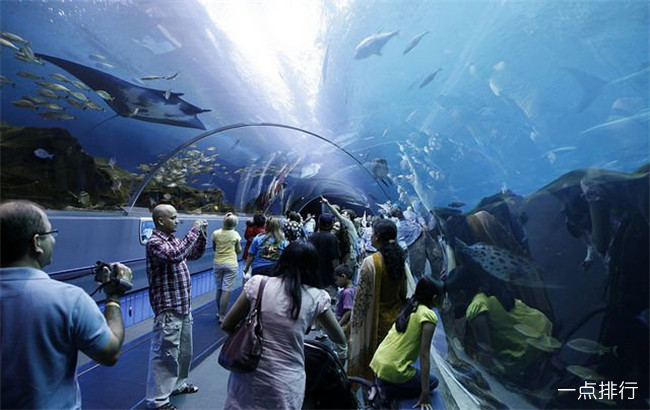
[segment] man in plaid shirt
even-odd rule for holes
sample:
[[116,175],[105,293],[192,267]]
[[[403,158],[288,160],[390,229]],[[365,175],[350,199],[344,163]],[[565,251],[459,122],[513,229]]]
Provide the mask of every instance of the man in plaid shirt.
[[205,252],[207,220],[196,220],[190,230],[182,240],[173,235],[179,223],[176,210],[172,205],[162,204],[155,207],[152,213],[155,229],[146,246],[146,256],[150,303],[155,315],[152,336],[146,392],[147,407],[168,410],[177,408],[169,402],[170,395],[193,393],[198,392],[198,386],[186,383],[193,353],[192,336],[191,291],[191,278],[185,259],[196,260]]

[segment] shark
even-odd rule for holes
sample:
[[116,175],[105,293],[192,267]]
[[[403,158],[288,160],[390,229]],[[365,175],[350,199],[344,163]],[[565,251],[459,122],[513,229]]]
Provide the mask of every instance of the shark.
[[355,59],[363,59],[368,57],[374,54],[381,55],[381,50],[390,39],[395,36],[400,32],[398,31],[391,32],[381,32],[367,37],[360,42],[355,49],[354,54]]
[[113,99],[104,101],[117,115],[143,121],[189,128],[193,128],[205,130],[205,126],[197,116],[197,114],[208,112],[212,110],[200,108],[180,98],[183,94],[139,86],[99,70],[84,65],[60,58],[42,54],[36,54],[36,57],[53,64],[73,75],[95,91],[103,91],[109,94]]

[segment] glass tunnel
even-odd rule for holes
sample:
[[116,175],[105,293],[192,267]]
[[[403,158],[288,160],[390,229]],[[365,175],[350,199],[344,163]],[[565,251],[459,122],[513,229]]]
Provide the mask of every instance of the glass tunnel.
[[[0,1],[1,53],[0,199],[28,199],[59,215],[97,215],[103,218],[123,218],[163,202],[171,203],[183,214],[222,215],[226,213],[280,215],[290,211],[320,213],[320,196],[368,218],[381,213],[420,222],[426,239],[426,274],[449,280],[447,297],[439,312],[445,335],[437,339],[433,365],[478,408],[649,408],[649,279],[650,2],[641,0],[593,1],[359,1],[239,1],[231,0]],[[490,324],[491,346],[486,347],[471,324],[468,305],[478,293],[521,310],[518,317]]]

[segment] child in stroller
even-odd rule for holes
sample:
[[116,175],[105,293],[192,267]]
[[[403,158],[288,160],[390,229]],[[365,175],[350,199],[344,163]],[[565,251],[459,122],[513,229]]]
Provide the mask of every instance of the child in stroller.
[[[304,339],[306,379],[305,396],[302,409],[345,409],[388,408],[383,396],[379,391],[376,384],[372,381],[357,377],[348,377],[342,364],[335,353],[327,344],[314,340]],[[358,398],[353,385],[358,384],[361,390],[361,402]]]

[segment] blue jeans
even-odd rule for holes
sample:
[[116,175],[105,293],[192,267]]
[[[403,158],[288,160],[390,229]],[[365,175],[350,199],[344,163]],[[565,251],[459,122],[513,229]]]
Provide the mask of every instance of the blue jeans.
[[[377,384],[384,394],[387,400],[394,400],[407,399],[419,397],[421,390],[420,371],[418,368],[415,375],[409,380],[404,383],[396,384],[384,381],[376,377]],[[432,391],[438,386],[439,381],[435,376],[430,374],[429,390]]]
[[154,324],[152,335],[146,391],[147,407],[156,408],[168,403],[171,393],[185,386],[189,373],[193,352],[192,329],[193,319],[191,313],[183,315],[170,311],[166,311],[154,317]]

